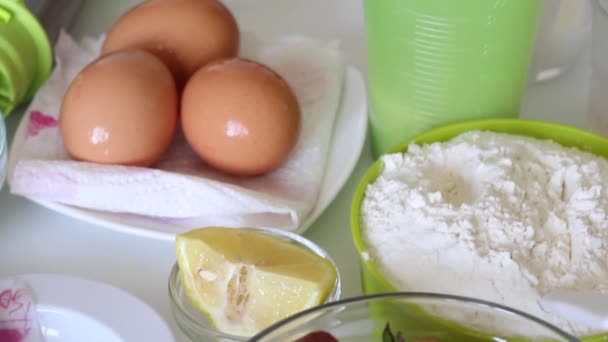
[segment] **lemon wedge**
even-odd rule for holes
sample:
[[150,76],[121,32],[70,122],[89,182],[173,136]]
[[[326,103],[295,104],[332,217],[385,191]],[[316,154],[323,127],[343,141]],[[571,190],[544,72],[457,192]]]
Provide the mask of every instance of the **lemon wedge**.
[[250,336],[278,321],[300,311],[324,303],[330,294],[337,280],[337,274],[334,264],[329,260],[300,245],[261,230],[210,227],[198,229],[178,235],[176,239],[177,259],[185,294],[194,307],[206,316],[215,328],[225,333],[240,336]]

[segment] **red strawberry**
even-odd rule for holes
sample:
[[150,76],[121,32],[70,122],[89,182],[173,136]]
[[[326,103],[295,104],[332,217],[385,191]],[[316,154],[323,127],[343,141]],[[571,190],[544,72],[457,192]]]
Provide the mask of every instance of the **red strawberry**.
[[330,334],[326,332],[318,331],[319,332],[314,332],[307,335],[295,341],[296,342],[339,342],[335,337]]

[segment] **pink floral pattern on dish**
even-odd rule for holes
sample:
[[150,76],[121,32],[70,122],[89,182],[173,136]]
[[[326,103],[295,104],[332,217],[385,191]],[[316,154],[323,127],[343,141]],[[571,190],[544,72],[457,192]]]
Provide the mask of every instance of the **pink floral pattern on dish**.
[[33,303],[25,290],[18,288],[8,288],[0,291],[0,342],[20,342],[26,340],[32,329],[32,316]]
[[40,111],[31,111],[28,125],[27,136],[32,137],[37,135],[44,129],[58,126],[59,122],[57,119],[51,116],[47,115]]
[[0,341],[5,342],[22,342],[24,339],[24,337],[19,330],[13,329],[1,329],[0,327]]

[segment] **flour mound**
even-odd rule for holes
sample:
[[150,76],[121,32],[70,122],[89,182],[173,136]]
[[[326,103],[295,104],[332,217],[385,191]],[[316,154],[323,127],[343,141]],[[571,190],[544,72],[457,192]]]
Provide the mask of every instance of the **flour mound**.
[[384,169],[379,178],[368,186],[362,208],[363,235],[370,254],[390,281],[402,290],[438,292],[474,297],[500,303],[526,312],[555,324],[575,334],[586,334],[594,332],[543,312],[538,303],[539,298],[548,291],[555,289],[591,290],[608,293],[608,160],[574,148],[566,148],[556,143],[527,137],[489,132],[474,131],[463,134],[447,142],[410,146],[406,154],[394,154],[383,157]]

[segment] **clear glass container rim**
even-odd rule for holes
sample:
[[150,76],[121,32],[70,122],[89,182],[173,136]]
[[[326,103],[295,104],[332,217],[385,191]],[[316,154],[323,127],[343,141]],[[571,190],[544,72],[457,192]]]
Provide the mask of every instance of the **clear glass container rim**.
[[521,317],[548,329],[570,342],[582,342],[578,338],[555,326],[525,312],[503,305],[479,299],[461,296],[427,292],[393,292],[358,296],[345,299],[335,302],[328,303],[300,312],[272,325],[249,340],[249,342],[254,342],[259,341],[284,325],[288,324],[302,318],[319,311],[335,308],[350,304],[362,303],[382,299],[388,299],[392,298],[401,299],[438,299],[447,300],[452,302],[467,303],[483,307],[494,309]]
[[0,114],[0,190],[2,190],[4,183],[5,183],[8,171],[8,140],[7,133],[5,125],[5,120],[1,111]]
[[2,112],[0,112],[0,156],[1,156],[5,153],[6,153],[8,141],[7,143],[7,136],[6,131],[5,124]]

